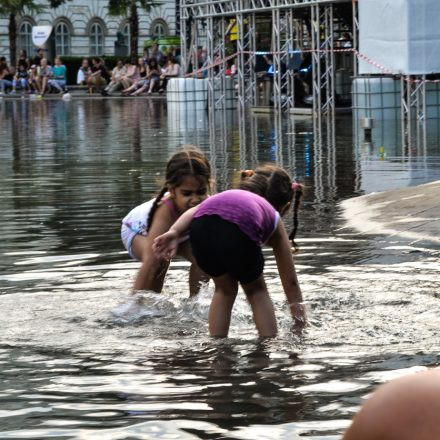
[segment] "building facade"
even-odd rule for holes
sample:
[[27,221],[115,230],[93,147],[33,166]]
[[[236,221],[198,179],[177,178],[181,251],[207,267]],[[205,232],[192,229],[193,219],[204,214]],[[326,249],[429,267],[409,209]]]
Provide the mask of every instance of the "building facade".
[[[110,16],[107,8],[108,0],[72,0],[57,8],[53,9],[47,8],[44,12],[36,14],[25,14],[17,18],[17,50],[25,49],[30,57],[34,56],[35,48],[32,42],[32,27],[39,25],[49,25],[53,26],[55,37],[55,51],[58,56],[78,56],[115,55],[115,43],[118,33],[121,33],[128,52],[130,31],[128,17],[121,16],[117,17]],[[146,40],[176,35],[176,0],[164,0],[147,12],[139,7],[139,51],[141,51]],[[9,58],[8,17],[0,17],[0,55]],[[48,3],[40,0],[36,2],[46,6]]]

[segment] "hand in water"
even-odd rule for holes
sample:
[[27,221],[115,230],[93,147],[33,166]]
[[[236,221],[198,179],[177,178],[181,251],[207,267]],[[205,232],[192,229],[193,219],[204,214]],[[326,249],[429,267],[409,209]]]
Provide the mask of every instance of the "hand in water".
[[307,322],[306,313],[305,307],[304,304],[297,302],[299,303],[293,303],[289,305],[290,307],[291,314],[294,321],[294,328],[295,332],[301,334]]
[[169,260],[176,255],[179,243],[178,242],[178,234],[174,231],[169,231],[155,238],[153,242],[153,250],[155,254],[159,257],[164,259]]

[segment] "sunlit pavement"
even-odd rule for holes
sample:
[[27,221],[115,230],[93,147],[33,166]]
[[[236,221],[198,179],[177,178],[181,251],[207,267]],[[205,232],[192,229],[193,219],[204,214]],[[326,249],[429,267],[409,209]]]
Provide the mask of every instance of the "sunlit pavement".
[[377,234],[400,237],[415,241],[440,243],[440,181],[419,185],[419,186],[369,194],[364,196],[349,199],[343,202],[344,214],[349,226],[354,228],[365,234]]

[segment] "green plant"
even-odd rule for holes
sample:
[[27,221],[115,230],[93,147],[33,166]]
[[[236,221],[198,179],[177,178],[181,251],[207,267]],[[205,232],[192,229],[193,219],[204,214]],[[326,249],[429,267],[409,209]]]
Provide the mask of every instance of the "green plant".
[[108,7],[110,15],[117,16],[125,15],[129,17],[130,31],[130,56],[133,62],[135,61],[138,55],[139,20],[138,12],[138,8],[141,8],[148,12],[155,6],[159,4],[154,0],[109,0]]

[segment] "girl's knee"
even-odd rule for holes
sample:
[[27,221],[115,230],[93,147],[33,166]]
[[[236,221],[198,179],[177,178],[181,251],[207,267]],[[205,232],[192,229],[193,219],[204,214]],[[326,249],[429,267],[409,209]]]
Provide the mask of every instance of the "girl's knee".
[[252,295],[259,292],[263,292],[268,293],[266,285],[264,279],[262,275],[261,275],[256,279],[248,283],[241,283],[242,286],[247,296]]
[[235,297],[237,295],[238,291],[238,282],[230,277],[229,275],[222,275],[224,276],[217,277],[213,277],[213,279],[215,286],[215,290],[231,297]]

